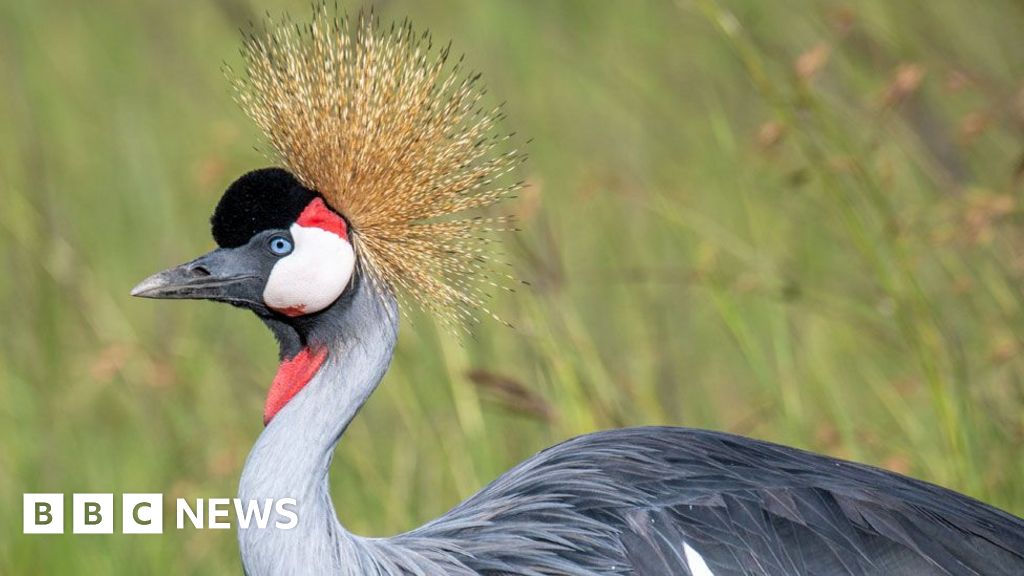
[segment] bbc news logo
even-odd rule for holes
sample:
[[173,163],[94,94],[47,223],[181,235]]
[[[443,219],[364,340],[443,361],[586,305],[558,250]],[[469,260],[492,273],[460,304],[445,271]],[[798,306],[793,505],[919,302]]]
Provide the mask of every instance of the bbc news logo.
[[[182,530],[189,526],[196,529],[228,529],[232,527],[232,511],[239,527],[247,529],[251,527],[262,529],[269,526],[287,531],[297,526],[296,500],[291,498],[242,501],[237,498],[200,498],[192,502],[181,497],[175,500],[175,529]],[[125,493],[120,496],[121,534],[162,534],[164,529],[163,495],[158,493]],[[75,493],[71,498],[72,534],[114,534],[114,493]],[[65,530],[65,495],[61,493],[32,493],[23,495],[23,534],[63,534]],[[271,523],[272,513],[276,513],[276,519]]]

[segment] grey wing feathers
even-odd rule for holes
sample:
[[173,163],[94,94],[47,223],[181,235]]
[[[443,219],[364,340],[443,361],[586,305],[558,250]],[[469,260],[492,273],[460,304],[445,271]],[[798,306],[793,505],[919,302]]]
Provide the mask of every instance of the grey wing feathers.
[[573,439],[542,452],[513,469],[444,516],[391,542],[422,549],[442,545],[469,574],[538,575],[586,575],[607,574],[722,576],[743,575],[1024,575],[1024,521],[967,497],[930,484],[873,468],[728,434],[681,428],[636,428],[602,432]]

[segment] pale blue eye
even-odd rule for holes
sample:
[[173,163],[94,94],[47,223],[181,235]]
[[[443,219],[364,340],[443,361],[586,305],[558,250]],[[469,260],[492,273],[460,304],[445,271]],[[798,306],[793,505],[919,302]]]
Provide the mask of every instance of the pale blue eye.
[[272,253],[278,256],[284,256],[290,254],[293,249],[293,245],[290,239],[283,236],[274,236],[269,239],[269,248]]

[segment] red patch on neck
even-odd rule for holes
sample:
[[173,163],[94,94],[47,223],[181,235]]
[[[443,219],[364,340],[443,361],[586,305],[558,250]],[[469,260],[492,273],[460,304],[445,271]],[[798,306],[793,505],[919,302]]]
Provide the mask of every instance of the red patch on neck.
[[321,349],[311,352],[309,348],[304,348],[296,356],[281,363],[268,394],[265,406],[264,417],[264,424],[268,425],[271,420],[312,378],[317,372],[326,358],[327,353],[326,349]]
[[321,198],[317,198],[307,205],[295,223],[304,227],[316,227],[335,234],[348,241],[348,230],[344,219],[330,209]]

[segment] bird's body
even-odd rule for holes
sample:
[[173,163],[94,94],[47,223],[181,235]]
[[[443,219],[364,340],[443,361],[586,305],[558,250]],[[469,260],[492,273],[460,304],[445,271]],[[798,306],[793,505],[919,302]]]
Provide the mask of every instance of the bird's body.
[[457,546],[466,550],[467,574],[531,574],[543,565],[545,574],[717,575],[1007,575],[1024,573],[1024,522],[974,500],[938,487],[877,469],[729,434],[684,428],[646,427],[597,432],[562,443],[529,459],[437,521],[392,541],[397,544],[422,542],[433,547]]
[[250,309],[272,329],[280,345],[281,368],[267,397],[263,431],[247,459],[239,487],[242,502],[294,499],[296,520],[272,517],[266,526],[238,524],[243,567],[249,576],[331,575],[513,576],[668,575],[882,575],[1007,576],[1024,574],[1024,521],[949,490],[876,469],[727,434],[678,428],[638,428],[597,433],[565,442],[529,459],[435,521],[393,538],[364,538],[346,532],[331,500],[328,475],[334,450],[349,424],[385,375],[398,337],[398,295],[403,289],[449,325],[462,324],[483,308],[483,291],[501,284],[489,271],[485,234],[499,218],[458,218],[464,211],[489,206],[519,187],[495,183],[522,159],[517,153],[497,151],[504,138],[492,134],[500,113],[481,111],[475,75],[461,81],[444,73],[447,51],[431,57],[429,43],[405,25],[384,31],[369,18],[350,36],[346,22],[329,19],[320,8],[311,26],[284,25],[266,37],[247,40],[248,82],[242,81],[241,103],[261,127],[287,167],[251,171],[230,185],[213,213],[212,232],[219,247],[198,259],[147,278],[132,291],[140,297],[210,299]]
[[300,340],[329,352],[319,372],[273,419],[259,439],[245,466],[239,496],[242,500],[292,497],[298,500],[299,527],[288,531],[241,529],[240,542],[247,573],[256,574],[588,576],[626,574],[642,576],[685,575],[968,575],[987,576],[1024,574],[1024,521],[952,491],[871,467],[723,433],[672,427],[629,428],[585,435],[552,447],[525,461],[441,517],[415,530],[389,538],[364,538],[348,533],[339,521],[328,490],[328,471],[334,448],[349,422],[386,372],[397,334],[396,308],[364,282],[355,286],[343,315],[328,310],[309,333],[292,333],[284,325],[274,328],[285,348]]
[[444,516],[422,528],[387,541],[414,550],[462,549],[455,558],[466,565],[466,574],[630,574],[652,576],[687,574],[726,576],[741,575],[1007,575],[1024,573],[1023,521],[943,488],[873,468],[728,434],[684,428],[646,427],[597,432],[562,443],[529,459]]

